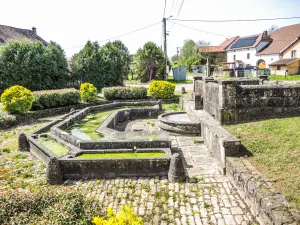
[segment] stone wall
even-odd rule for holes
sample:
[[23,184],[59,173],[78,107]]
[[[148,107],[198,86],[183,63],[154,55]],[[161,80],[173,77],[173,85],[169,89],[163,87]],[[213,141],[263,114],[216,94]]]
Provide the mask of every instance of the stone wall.
[[[59,164],[63,174],[63,179],[66,180],[70,179],[73,180],[87,179],[110,178],[121,177],[160,176],[167,176],[169,171],[171,154],[170,149],[164,149],[166,156],[159,158],[151,157],[153,158],[140,158],[132,159],[128,158],[122,159],[85,159],[75,158],[69,159],[67,158],[59,159]],[[122,152],[120,148],[119,152]],[[151,151],[155,151],[152,148]],[[156,149],[161,151],[162,149]]]
[[219,163],[219,167],[220,171],[224,174],[226,173],[226,157],[235,155],[239,152],[240,144],[241,144],[240,140],[235,137],[222,127],[221,124],[206,112],[201,110],[196,112],[196,115],[199,119],[201,123],[201,132],[204,142],[204,143],[211,152],[213,156],[217,159]]
[[300,116],[300,84],[296,83],[282,83],[266,82],[262,85],[259,80],[244,79],[238,80],[234,79],[218,80],[210,80],[204,79],[195,81],[195,90],[194,95],[195,105],[195,109],[203,109],[211,115],[217,120],[223,124],[230,124],[270,118],[278,118],[296,116]]
[[251,164],[248,160],[244,159],[228,157],[226,158],[227,170],[227,174],[231,179],[234,185],[237,189],[246,202],[255,217],[260,224],[273,225],[290,225],[294,224],[295,225],[300,223],[300,216],[299,212],[289,209],[287,203],[282,195],[268,183],[267,179],[262,176]]

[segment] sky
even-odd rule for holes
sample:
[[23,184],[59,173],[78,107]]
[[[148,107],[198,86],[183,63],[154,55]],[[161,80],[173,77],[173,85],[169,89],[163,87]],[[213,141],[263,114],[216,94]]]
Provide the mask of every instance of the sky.
[[[0,0],[0,24],[26,29],[37,28],[37,34],[47,41],[51,40],[60,44],[65,50],[68,58],[82,49],[87,40],[97,41],[102,45],[106,43],[107,39],[114,41],[113,37],[125,34],[156,23],[158,24],[135,33],[118,38],[127,46],[132,55],[148,41],[154,41],[158,46],[162,46],[162,19],[164,15],[165,0],[51,0]],[[182,0],[166,0],[165,18],[172,15],[171,19],[221,20],[236,19],[248,19],[271,18],[299,16],[300,0]],[[181,47],[185,39],[202,40],[208,41],[213,45],[218,45],[228,37],[239,35],[243,36],[261,33],[275,23],[280,27],[292,24],[300,23],[300,18],[299,19],[285,20],[250,22],[216,23],[190,22],[175,22],[195,29],[184,27],[173,23],[174,21],[168,20],[167,25],[168,36],[167,41],[168,56],[176,55],[176,47]],[[199,30],[219,34],[215,35],[199,31]],[[182,3],[180,12],[178,11]]]

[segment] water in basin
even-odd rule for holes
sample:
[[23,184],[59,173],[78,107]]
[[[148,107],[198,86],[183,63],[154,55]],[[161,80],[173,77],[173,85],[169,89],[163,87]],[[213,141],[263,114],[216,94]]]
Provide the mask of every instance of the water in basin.
[[77,129],[73,129],[72,131],[71,129],[71,134],[76,137],[82,140],[91,140],[91,137],[86,134],[83,132]]
[[167,116],[167,120],[169,121],[182,122],[191,122],[191,120],[189,116],[185,113],[181,113],[177,114],[172,114]]

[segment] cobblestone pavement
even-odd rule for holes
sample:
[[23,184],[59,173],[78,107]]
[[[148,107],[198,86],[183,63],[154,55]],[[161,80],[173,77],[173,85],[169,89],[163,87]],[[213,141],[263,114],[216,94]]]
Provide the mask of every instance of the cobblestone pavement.
[[191,182],[187,183],[169,183],[166,177],[162,178],[143,178],[120,179],[88,181],[66,181],[67,184],[84,193],[88,197],[103,202],[104,206],[112,207],[115,211],[119,211],[124,204],[131,204],[136,212],[143,218],[146,224],[198,224],[216,224],[220,225],[224,224],[228,225],[235,224],[254,224],[251,213],[227,177],[220,174],[217,168],[217,162],[210,154],[199,138],[193,137],[175,136],[171,136],[172,145],[176,151],[183,155],[185,168]]

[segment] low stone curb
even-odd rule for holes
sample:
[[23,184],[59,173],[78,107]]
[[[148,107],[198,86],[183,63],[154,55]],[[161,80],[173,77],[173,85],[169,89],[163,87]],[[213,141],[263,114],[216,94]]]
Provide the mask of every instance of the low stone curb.
[[275,189],[272,186],[251,164],[248,160],[244,159],[242,160],[237,158],[231,157],[226,157],[226,173],[232,181],[232,182],[246,202],[259,223],[269,225],[295,225],[299,224],[300,220],[299,212],[294,211],[289,209],[288,205],[283,196]]
[[23,115],[17,115],[16,117],[16,121],[8,123],[4,122],[0,122],[0,130],[5,129],[21,124],[28,124],[33,122],[38,119],[53,116],[59,115],[63,114],[68,113],[73,109],[77,110],[92,106],[103,105],[103,104],[123,102],[140,102],[140,103],[152,101],[159,101],[165,104],[178,103],[179,101],[179,96],[174,96],[173,98],[160,100],[152,98],[143,99],[121,100],[112,100],[108,101],[106,100],[98,101],[90,103],[80,103],[76,105],[73,105],[56,108],[44,109],[46,110],[31,111]]

